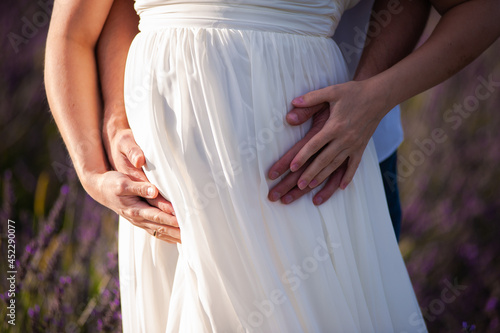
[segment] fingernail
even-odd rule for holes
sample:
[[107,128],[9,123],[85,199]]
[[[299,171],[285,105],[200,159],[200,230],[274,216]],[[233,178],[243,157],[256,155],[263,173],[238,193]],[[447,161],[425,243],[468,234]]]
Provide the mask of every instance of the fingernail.
[[318,181],[315,179],[314,179],[310,182],[309,187],[312,188],[313,188],[318,185]]
[[286,195],[283,199],[283,203],[288,204],[292,202],[293,198],[291,195]]
[[149,195],[150,197],[154,196],[155,191],[154,190],[153,188],[149,187],[147,190],[148,197]]
[[323,202],[323,198],[322,197],[318,197],[314,199],[314,203],[315,205],[319,205]]
[[300,104],[304,102],[303,97],[301,96],[296,98],[291,102],[294,103]]
[[298,184],[299,189],[303,190],[307,185],[307,181],[305,180],[301,180]]
[[340,185],[340,188],[343,190],[345,190],[345,189],[347,186],[347,184],[343,183]]
[[272,173],[271,171],[270,178],[272,180],[273,180],[279,177],[279,172],[275,171],[273,171]]
[[290,170],[293,172],[297,171],[299,168],[299,164],[297,163],[295,163],[291,165]]
[[294,113],[290,113],[286,116],[288,120],[288,121],[294,123],[298,122],[298,116]]
[[281,196],[279,192],[273,192],[271,195],[271,200],[273,201],[277,201]]

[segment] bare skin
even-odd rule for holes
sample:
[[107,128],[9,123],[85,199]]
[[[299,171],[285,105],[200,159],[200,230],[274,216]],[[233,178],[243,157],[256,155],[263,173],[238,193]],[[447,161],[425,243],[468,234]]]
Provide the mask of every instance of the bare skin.
[[[276,191],[283,198],[282,202],[289,203],[326,181],[325,186],[313,198],[314,204],[320,204],[328,200],[337,188],[345,189],[352,179],[358,166],[364,151],[379,122],[394,106],[419,93],[445,80],[467,65],[491,45],[500,35],[500,25],[497,20],[500,15],[500,2],[493,0],[431,0],[432,5],[441,13],[442,17],[429,39],[415,51],[385,71],[388,63],[373,55],[383,52],[379,48],[387,45],[377,43],[373,40],[364,50],[354,81],[317,90],[296,98],[292,103],[294,107],[287,116],[287,121],[292,125],[300,125],[313,116],[317,118],[306,138],[298,143],[270,168],[269,177],[273,180],[291,169],[290,174],[271,190],[269,196],[270,200],[277,200]],[[291,195],[291,200],[287,199]]]
[[[363,70],[361,75],[372,76],[387,68],[412,51],[425,25],[430,6],[427,1],[410,1],[402,5],[404,10],[391,20],[391,24],[384,29],[380,35],[372,40],[370,56],[380,51],[379,60],[367,62],[362,66]],[[105,108],[104,127],[103,139],[105,143],[116,142],[116,144],[106,144],[108,155],[129,157],[129,161],[125,163],[126,167],[116,169],[129,175],[135,175],[144,164],[145,158],[133,138],[125,116],[121,101],[111,108]],[[295,186],[298,178],[307,165],[297,172],[291,173],[271,190],[269,197],[273,202],[281,198],[283,203],[288,203],[297,199],[312,189],[301,190]],[[346,163],[331,176],[327,185],[315,198],[319,195],[329,197],[338,186],[346,168]],[[305,138],[298,143],[289,153],[294,153],[294,148],[303,146],[321,127],[328,117],[328,112],[320,112],[314,116],[314,125]],[[101,76],[103,88],[116,92],[123,90],[123,83],[118,80],[107,81]],[[104,64],[103,68],[111,66],[116,67],[116,52],[108,51],[113,57],[113,61],[106,62],[105,55],[106,50],[98,49],[99,62]],[[377,0],[373,10],[378,11],[387,7],[387,1]],[[116,39],[120,39],[119,35],[124,35],[123,22],[119,28],[118,23],[113,35]],[[305,113],[316,108],[308,108],[297,111]],[[288,158],[293,156],[285,155],[278,163]],[[126,54],[125,50],[121,50],[122,54]],[[288,168],[287,164],[283,172]],[[136,166],[135,170],[130,166]]]
[[[299,182],[304,180],[301,176],[313,163],[313,167],[325,157],[326,153],[316,159],[311,157],[296,172],[289,172],[292,160],[304,145],[320,132],[330,117],[329,103],[320,104],[304,107],[295,107],[288,114],[286,119],[289,124],[295,126],[302,124],[313,116],[312,126],[304,138],[298,142],[270,168],[268,175],[273,180],[288,172],[286,176],[269,191],[268,198],[272,201],[281,200],[283,204],[288,204],[298,199],[324,181],[324,187],[313,197],[313,203],[319,205],[328,200],[338,188],[348,169],[348,163],[343,156],[338,157],[335,163],[342,162],[335,170],[331,166],[324,169],[308,187],[306,183],[298,187]],[[354,77],[355,81],[366,79],[384,71],[411,53],[419,39],[427,21],[431,4],[427,1],[407,1],[400,1],[397,14],[391,15],[389,23],[374,36],[370,36],[364,48],[361,59]],[[377,127],[382,117],[366,116],[372,109],[371,100],[376,101],[377,96],[371,95],[364,100],[365,104],[355,102],[359,96],[351,101],[351,105],[345,105],[328,123],[337,122],[337,136],[346,140],[352,137],[352,145],[359,142],[367,144],[371,136]],[[371,91],[362,91],[360,86],[351,85],[342,91],[338,91],[338,96],[345,94],[367,94]],[[386,11],[391,1],[385,0],[374,2],[373,12],[378,13]],[[342,85],[331,86],[342,89]],[[351,164],[359,161],[350,160]],[[348,96],[342,100],[349,101]]]
[[[151,233],[160,226],[164,227],[162,236],[165,241],[180,242],[180,233],[171,204],[163,199],[152,203],[158,205],[163,211],[143,201],[140,197],[153,199],[158,197],[158,190],[146,181],[140,168],[144,163],[144,155],[134,141],[124,116],[123,97],[117,98],[102,96],[107,102],[104,120],[104,141],[109,153],[111,165],[123,172],[111,171],[101,139],[100,130],[101,105],[99,97],[95,47],[111,7],[111,0],[71,0],[61,4],[56,0],[47,43],[46,70],[46,86],[50,106],[84,188],[95,199]],[[285,178],[280,182],[292,184],[289,191],[296,193],[295,200],[311,188],[310,182],[316,177],[318,181],[326,174],[326,180],[332,173],[325,172],[319,177],[321,170],[345,163],[338,155],[321,160],[328,166],[316,163],[314,157],[322,147],[331,143],[333,134],[348,143],[353,140],[356,118],[377,124],[391,107],[449,77],[486,49],[498,36],[498,4],[493,0],[437,1],[433,4],[444,14],[440,24],[427,43],[426,49],[422,47],[389,69],[382,72],[385,61],[369,61],[368,53],[363,55],[357,76],[360,80],[325,88],[305,95],[293,101],[295,108],[289,112],[298,116],[295,122],[292,116],[286,116],[290,124],[297,125],[314,116],[318,119],[307,138],[294,147],[273,166],[284,164],[286,168],[278,170],[278,176],[286,172],[292,164],[299,164],[299,170],[292,173],[300,177],[292,180]],[[336,142],[337,150],[349,156],[346,173],[341,169],[334,175],[345,189],[357,167],[354,155],[362,153],[375,128],[361,124],[359,128],[370,134],[353,148],[354,153],[346,154],[344,146]],[[341,121],[347,128],[331,126],[333,113],[342,114],[342,109],[347,118]],[[123,40],[114,51],[116,59],[126,59],[116,52],[123,52],[125,56],[129,46]],[[123,81],[116,76],[111,75],[119,85],[107,92],[123,92]],[[99,60],[104,59],[101,68],[107,67],[105,53],[112,49],[104,47],[104,55],[99,55]],[[126,20],[115,34],[124,29],[124,24],[137,27],[136,23]],[[295,186],[303,180],[307,183],[303,191]],[[111,13],[119,3],[125,4],[131,0],[116,0]],[[468,25],[460,27],[466,12]],[[365,99],[354,98],[361,90]],[[327,201],[331,194],[325,193],[322,202]],[[363,66],[368,74],[363,77]],[[123,71],[121,66],[115,73]],[[150,187],[153,194],[147,194]],[[446,57],[446,62],[439,61]],[[289,192],[284,192],[279,199]],[[321,108],[326,104],[329,108]],[[476,36],[482,36],[480,41]],[[376,43],[372,42],[374,50]]]
[[[55,0],[53,12],[47,38],[45,72],[45,86],[50,107],[57,125],[65,142],[79,178],[84,188],[95,200],[126,218],[135,225],[144,229],[151,234],[156,230],[161,229],[160,239],[171,242],[180,242],[180,232],[175,216],[150,205],[140,198],[156,199],[158,195],[157,187],[138,177],[132,179],[122,173],[111,169],[101,140],[101,127],[102,111],[99,88],[99,81],[95,53],[96,45],[113,3],[113,0],[71,0],[59,1]],[[112,163],[116,165],[117,161],[112,159]]]

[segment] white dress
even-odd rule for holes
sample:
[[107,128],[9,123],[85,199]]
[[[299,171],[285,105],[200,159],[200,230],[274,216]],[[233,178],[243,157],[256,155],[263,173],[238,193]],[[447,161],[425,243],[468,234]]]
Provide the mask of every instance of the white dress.
[[268,191],[279,180],[271,181],[266,176],[270,166],[307,132],[310,123],[297,127],[286,125],[285,115],[291,108],[292,99],[309,91],[346,81],[346,66],[339,49],[331,38],[342,12],[353,4],[346,0],[273,1],[269,0],[195,1],[137,0],[135,6],[141,18],[140,29],[130,48],[125,71],[125,97],[127,116],[136,141],[143,150],[147,159],[146,176],[173,205],[181,229],[182,245],[174,245],[156,239],[142,229],[121,218],[119,226],[119,269],[124,332],[425,332],[419,308],[392,229],[374,146],[370,141],[354,179],[347,189],[337,191],[328,202],[318,207],[312,204],[313,191],[293,204],[285,205],[267,200]]

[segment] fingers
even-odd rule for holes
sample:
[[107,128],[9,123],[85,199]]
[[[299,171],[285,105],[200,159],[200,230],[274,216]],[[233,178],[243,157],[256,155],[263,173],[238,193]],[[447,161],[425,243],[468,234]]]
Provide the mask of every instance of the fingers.
[[134,140],[131,130],[122,132],[118,140],[118,148],[122,156],[124,156],[129,161],[124,161],[121,166],[125,170],[119,170],[134,180],[139,181],[133,184],[128,184],[123,195],[134,195],[146,198],[151,205],[157,207],[167,213],[175,216],[175,213],[170,202],[164,199],[158,192],[155,186],[149,183],[146,176],[141,168],[145,163],[145,157],[143,152]]
[[329,164],[319,173],[312,179],[308,186],[308,187],[312,189],[318,186],[325,181],[328,177],[332,175],[336,169],[335,164]]
[[299,141],[278,160],[270,169],[268,173],[269,178],[273,180],[284,174],[290,168],[290,164],[292,160],[308,141],[316,135],[321,129],[323,127],[328,115],[328,111],[323,110],[322,112],[316,115],[312,126],[304,137]]
[[304,195],[308,193],[312,190],[312,188],[306,187],[306,188],[302,190],[295,186],[285,195],[281,198],[281,202],[284,204],[289,204],[295,201],[300,198]]
[[123,216],[136,226],[144,229],[153,235],[155,229],[158,232],[156,236],[169,242],[180,242],[180,229],[178,226],[177,219],[173,216],[163,212],[157,208],[149,206],[146,203],[142,202],[142,204],[136,204],[135,207],[124,212]]
[[340,186],[341,189],[345,189],[352,180],[359,165],[361,161],[362,157],[358,154],[349,157],[347,169],[344,176],[343,176],[341,181]]
[[[155,230],[160,227],[164,229],[164,234],[171,238],[172,241],[180,239],[180,229],[175,215],[166,213],[158,208],[151,206],[140,198],[143,197],[154,199],[158,194],[158,189],[149,183],[132,181],[128,176],[116,171],[109,171],[97,177],[91,185],[99,195],[97,199],[100,203],[113,210],[136,226],[146,229]],[[162,204],[171,204],[163,199]]]
[[144,173],[142,169],[139,169],[134,166],[127,160],[125,163],[118,163],[116,167],[116,170],[126,175],[131,179],[135,181],[146,182],[148,182],[148,180]]
[[[271,201],[277,201],[280,197],[283,204],[289,204],[295,201],[311,191],[313,187],[307,187],[302,190],[296,186],[297,180],[300,176],[302,169],[294,173],[290,172],[286,177],[270,190],[268,197]],[[348,160],[345,160],[339,168],[328,174],[329,177],[324,186],[313,198],[313,202],[315,205],[319,205],[327,201],[339,187],[342,179],[346,172],[348,165]],[[324,182],[323,179],[318,185]],[[307,168],[306,164],[303,168]],[[277,196],[273,194],[277,192]]]
[[309,132],[304,138],[299,141],[278,160],[270,169],[268,173],[269,178],[272,180],[276,179],[283,174],[289,169],[290,162],[296,155],[300,150],[308,141],[313,134],[309,135]]
[[158,208],[167,213],[175,216],[175,212],[174,211],[173,206],[170,201],[166,200],[163,196],[159,195],[156,198],[152,199],[147,199],[147,202],[151,205]]
[[145,182],[139,182],[130,180],[128,177],[124,177],[118,182],[117,186],[117,190],[114,194],[121,196],[137,196],[150,199],[156,198],[158,194],[157,188],[153,185],[149,183]]
[[[144,229],[152,236],[171,244],[182,243],[180,238],[175,238],[168,235],[163,228],[159,228],[154,226],[148,226],[148,227]],[[156,230],[156,234],[155,236],[155,232]]]
[[181,243],[181,239],[180,230],[177,231],[172,228],[158,228],[157,231],[156,237],[172,242],[177,242]]
[[127,213],[136,221],[143,221],[154,222],[166,226],[170,226],[178,228],[178,224],[176,216],[167,213],[155,207],[149,205],[145,202],[139,201],[132,207],[131,207]]
[[331,101],[333,98],[332,94],[335,86],[330,86],[325,88],[309,92],[304,95],[298,97],[293,100],[292,103],[295,107],[309,107]]
[[108,158],[112,164],[114,169],[130,177],[131,179],[139,181],[148,181],[142,169],[145,164],[145,155],[135,141],[131,129],[122,129],[118,133],[111,143],[108,154]]
[[121,153],[128,159],[133,166],[137,168],[141,168],[145,163],[145,157],[143,152],[140,147],[136,143],[131,131],[128,131],[121,135],[118,141],[118,148]]
[[339,152],[335,146],[330,144],[318,154],[303,173],[298,181],[297,185],[300,189],[304,189],[306,186],[315,187],[322,182],[343,163],[348,157],[348,151],[344,150]]
[[305,122],[317,113],[329,107],[329,103],[323,103],[309,107],[294,108],[286,115],[286,119],[289,124],[294,125],[299,125]]
[[284,178],[269,191],[268,198],[271,201],[277,201],[281,198],[286,196],[290,190],[296,187],[297,182],[302,172],[306,169],[307,165],[305,165],[302,169],[295,172],[291,172],[287,174]]
[[[175,215],[163,211],[156,207],[151,206],[145,202],[138,199],[136,202],[129,202],[126,209],[120,214],[123,216],[135,225],[146,230],[151,230],[150,234],[156,229],[160,234],[156,237],[171,243],[180,243],[180,229]],[[172,204],[164,199],[162,202],[160,198],[161,205],[168,203],[170,207],[169,211],[173,211]]]
[[344,164],[334,172],[329,178],[326,182],[324,186],[313,198],[313,203],[316,205],[320,205],[330,199],[331,197],[339,187],[341,180],[345,173],[346,168],[347,164]]
[[307,160],[325,146],[327,145],[330,140],[327,134],[327,131],[321,130],[315,135],[303,146],[290,163],[290,170],[293,172],[297,171],[300,168],[305,164]]

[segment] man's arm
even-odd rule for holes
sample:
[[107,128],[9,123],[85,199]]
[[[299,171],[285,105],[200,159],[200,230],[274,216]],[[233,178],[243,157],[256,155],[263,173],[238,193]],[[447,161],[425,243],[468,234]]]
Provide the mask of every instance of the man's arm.
[[381,84],[388,96],[387,107],[396,105],[417,94],[430,88],[452,76],[475,59],[500,37],[500,1],[496,0],[431,0],[431,2],[440,13],[442,17],[429,39],[420,47],[407,57],[386,71],[372,78],[370,84],[374,86]]
[[[145,182],[135,182],[117,171],[108,171],[107,159],[102,145],[100,131],[101,104],[99,93],[95,49],[96,44],[112,4],[112,0],[66,0],[55,2],[47,39],[45,69],[45,82],[48,100],[53,115],[71,157],[80,180],[86,191],[95,199],[104,205],[129,218],[134,224],[151,232],[159,227],[174,223],[170,216],[138,199],[138,195],[153,198],[159,193],[155,187]],[[173,237],[178,238],[178,231]]]
[[[362,54],[360,59],[353,79],[357,81],[367,79],[382,72],[395,64],[410,54],[415,48],[421,36],[429,17],[431,5],[430,0],[405,0],[401,1],[387,0],[375,1],[370,18],[372,23],[382,27],[379,34],[372,35],[372,32],[368,31]],[[374,13],[386,13],[389,23],[386,25],[379,23],[375,17]],[[389,6],[393,9],[391,11],[387,10]],[[396,2],[397,6],[393,5]]]
[[[429,14],[430,4],[427,0],[408,0],[400,1],[400,5],[394,10],[389,11],[391,0],[376,0],[371,13],[379,14],[383,12],[391,13],[388,24],[383,27],[378,34],[373,35],[369,33],[358,67],[354,80],[359,80],[373,76],[390,67],[410,53],[415,47],[424,28]],[[302,107],[292,109],[287,116],[287,120],[292,126],[301,124],[314,115],[312,127],[305,137],[296,144],[278,161],[269,170],[270,179],[275,179],[289,170],[292,160],[306,143],[310,141],[323,127],[330,115],[328,104],[319,104]],[[288,174],[283,180],[270,190],[269,199],[273,201],[280,200],[287,204],[296,200],[314,188],[306,186],[301,190],[297,185],[302,174],[314,159],[309,159],[300,170]],[[351,122],[352,126],[357,129],[357,135],[366,131],[365,137],[370,138],[379,122],[378,115],[371,117],[365,114],[372,109],[366,107],[362,109],[345,109],[346,112],[338,115],[345,121]],[[347,162],[340,167],[331,170],[329,177],[324,186],[313,198],[314,204],[320,204],[328,200],[338,187],[347,167]],[[339,135],[343,135],[350,129],[346,127],[342,133],[339,129]],[[379,25],[372,14],[371,20]]]
[[[500,14],[500,2],[496,0],[432,0],[431,3],[437,7],[443,15],[439,23],[428,40],[423,45],[410,55],[389,69],[366,80],[357,82],[353,81],[340,85],[332,86],[309,93],[292,101],[295,107],[306,107],[328,102],[330,106],[330,117],[323,127],[297,154],[290,162],[290,169],[294,171],[302,167],[315,154],[322,149],[298,179],[299,188],[314,187],[321,183],[348,158],[347,170],[341,181],[340,187],[345,188],[352,179],[363,154],[365,148],[378,123],[392,107],[448,78],[473,60],[495,41],[500,34],[500,25],[498,21]],[[360,112],[370,119],[374,119],[371,126],[362,126],[366,124],[353,121]]]

